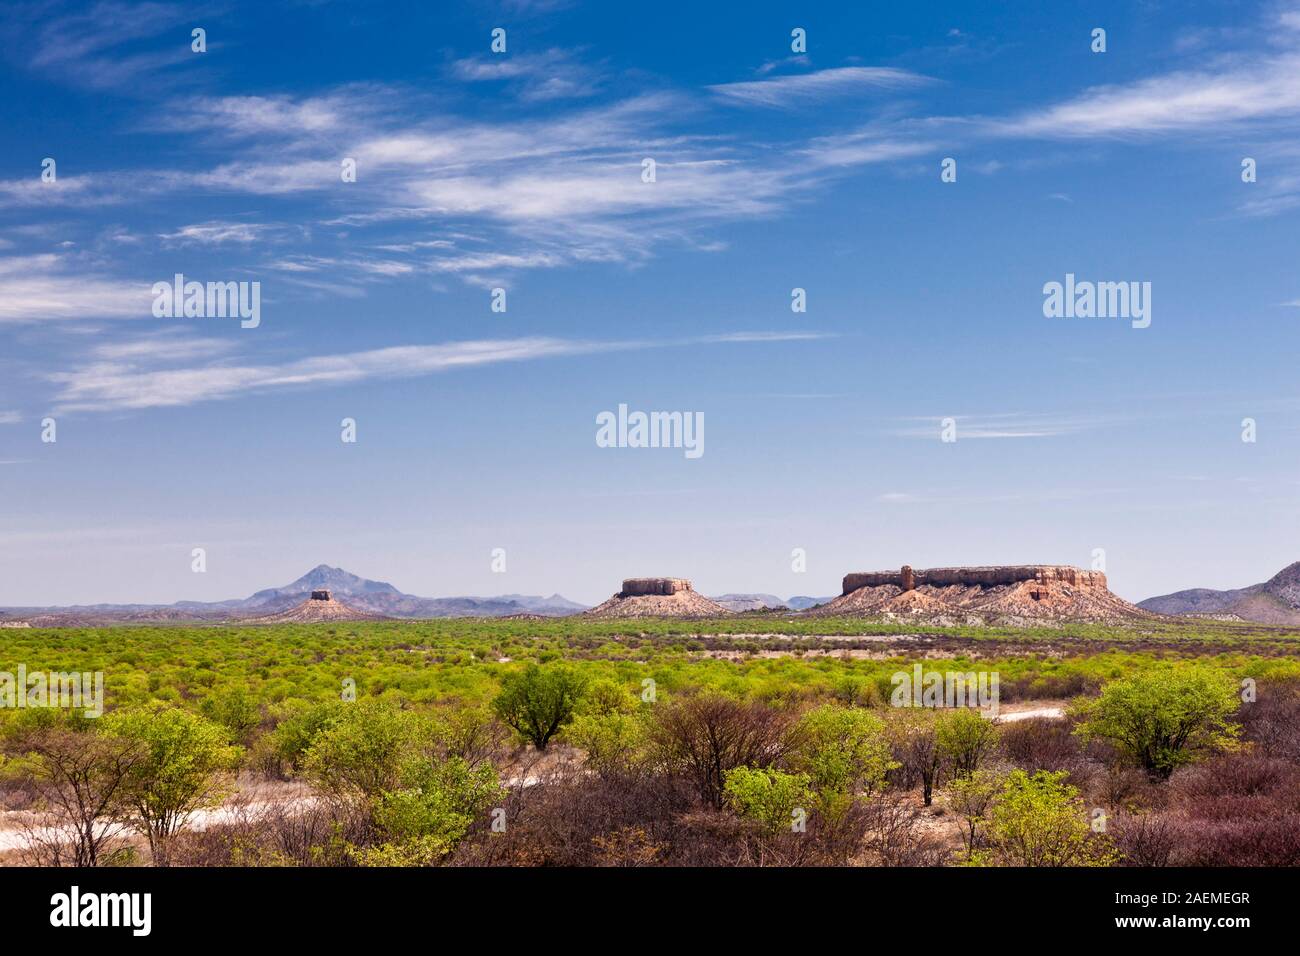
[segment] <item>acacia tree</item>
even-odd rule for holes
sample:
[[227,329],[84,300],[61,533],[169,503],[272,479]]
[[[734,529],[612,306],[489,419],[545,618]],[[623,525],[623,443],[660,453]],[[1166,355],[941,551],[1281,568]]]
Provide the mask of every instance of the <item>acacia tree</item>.
[[524,670],[507,676],[500,692],[493,702],[493,709],[503,722],[515,730],[524,741],[530,742],[540,751],[545,749],[550,740],[571,720],[584,691],[585,679],[567,667],[553,664],[544,668],[530,663]]
[[864,708],[827,705],[810,711],[801,718],[794,729],[796,742],[790,757],[791,767],[807,776],[823,813],[828,819],[839,819],[859,794],[876,792],[883,786],[888,771],[899,766],[891,757],[883,719]]
[[994,724],[972,709],[962,708],[943,713],[938,720],[936,732],[938,746],[943,758],[951,766],[953,778],[960,779],[968,776],[978,769],[984,758],[996,748],[998,737]]
[[304,755],[305,774],[325,793],[362,814],[372,828],[366,839],[376,838],[374,845],[351,846],[356,859],[368,865],[430,865],[454,850],[476,818],[502,795],[495,769],[482,753],[491,736],[481,713],[467,715],[465,720],[433,719],[373,698],[344,706],[329,725],[318,732]]
[[302,758],[305,774],[322,790],[341,801],[365,804],[369,810],[384,792],[399,788],[404,767],[414,751],[430,734],[430,727],[417,715],[371,698],[340,707],[329,725],[318,731]]
[[227,792],[221,772],[235,768],[242,748],[229,745],[226,729],[200,716],[179,709],[153,705],[114,713],[102,718],[102,731],[129,741],[139,748],[141,757],[133,762],[125,779],[123,794],[132,824],[147,837],[155,864],[167,865],[170,839],[196,810],[216,806]]
[[977,828],[986,821],[986,816],[996,797],[1003,787],[1003,778],[986,769],[978,769],[968,775],[954,780],[951,787],[950,804],[953,810],[965,820],[967,825],[966,839],[968,855],[974,851],[977,838]]
[[716,809],[723,808],[726,772],[742,766],[768,767],[778,762],[791,748],[791,739],[787,733],[791,718],[786,714],[757,701],[742,702],[719,694],[690,697],[675,703],[661,706],[650,732],[651,745],[660,764],[692,780],[702,801]]
[[136,764],[144,758],[138,742],[89,729],[53,724],[45,726],[19,726],[5,741],[5,751],[16,758],[36,792],[44,813],[40,827],[31,829],[34,848],[41,863],[85,867],[100,865],[111,853],[124,826],[120,821],[126,784]]
[[900,710],[891,722],[890,730],[894,755],[911,778],[920,780],[924,805],[929,807],[932,803],[933,791],[940,778],[945,759],[938,743],[935,720],[932,713],[923,710]]
[[1182,665],[1143,672],[1104,684],[1100,696],[1079,705],[1075,712],[1083,719],[1075,731],[1086,740],[1099,737],[1110,741],[1154,777],[1168,778],[1176,768],[1195,759],[1198,755],[1232,744],[1241,727],[1228,721],[1239,705],[1234,681],[1224,672],[1202,665]]

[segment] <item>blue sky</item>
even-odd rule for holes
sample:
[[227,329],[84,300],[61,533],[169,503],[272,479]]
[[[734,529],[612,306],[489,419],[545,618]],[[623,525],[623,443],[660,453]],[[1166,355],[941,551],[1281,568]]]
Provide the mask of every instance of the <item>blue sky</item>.
[[[1093,4],[1085,13],[1043,4],[968,5],[471,3],[7,4],[0,25],[5,123],[0,124],[0,605],[227,598],[288,581],[322,561],[426,595],[556,592],[596,603],[628,575],[686,575],[705,593],[835,594],[848,570],[948,564],[1061,562],[1088,567],[1101,547],[1113,589],[1130,600],[1189,586],[1245,586],[1300,558],[1297,218],[1300,214],[1300,8],[1274,3]],[[154,318],[150,288],[181,271],[188,279],[261,283],[261,325],[223,318]],[[1044,317],[1043,285],[1065,278],[1152,283],[1152,323]],[[595,416],[618,407],[703,413],[706,451],[597,447]],[[807,313],[790,311],[792,288],[807,289]],[[194,547],[207,549],[207,573],[190,571]],[[507,312],[490,310],[491,289],[507,289]],[[357,420],[357,442],[340,441],[341,419]],[[957,442],[940,441],[942,418],[957,420]],[[941,160],[957,159],[957,182],[941,182]],[[791,52],[793,28],[807,30],[807,53]],[[1257,161],[1258,181],[1242,182],[1242,158]],[[806,550],[807,572],[791,571],[791,549]],[[207,52],[191,51],[192,28],[206,30]],[[342,159],[356,159],[357,182],[341,181]],[[495,27],[506,29],[506,53],[489,50]],[[492,549],[506,549],[506,573],[491,571]],[[41,442],[44,418],[57,421],[57,442]],[[1256,419],[1258,441],[1240,440],[1245,417]],[[45,157],[57,160],[56,182],[40,180]],[[1106,52],[1090,51],[1095,27],[1106,29]],[[656,182],[641,181],[644,158],[656,160]]]

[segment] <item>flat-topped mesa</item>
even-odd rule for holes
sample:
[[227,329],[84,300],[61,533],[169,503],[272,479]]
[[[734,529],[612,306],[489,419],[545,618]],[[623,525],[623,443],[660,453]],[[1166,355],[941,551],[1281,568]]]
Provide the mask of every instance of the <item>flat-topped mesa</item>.
[[624,579],[622,589],[600,605],[585,612],[587,616],[604,617],[722,617],[731,613],[727,608],[698,594],[687,579],[657,577]]
[[1072,566],[1048,565],[1029,565],[1025,566],[959,567],[914,570],[909,566],[904,566],[898,571],[849,573],[842,580],[842,594],[846,595],[861,588],[893,585],[907,591],[923,586],[941,587],[952,586],[968,586],[993,587],[1031,581],[1040,584],[1064,584],[1085,589],[1107,590],[1107,582],[1104,572],[1083,570]]
[[619,596],[624,597],[643,596],[647,595],[670,596],[676,593],[694,591],[691,582],[685,579],[658,577],[654,578],[642,578],[624,579]]

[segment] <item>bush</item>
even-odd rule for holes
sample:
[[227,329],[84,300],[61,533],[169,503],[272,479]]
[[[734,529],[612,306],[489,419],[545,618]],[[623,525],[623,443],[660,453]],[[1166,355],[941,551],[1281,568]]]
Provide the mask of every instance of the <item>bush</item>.
[[631,774],[641,768],[645,762],[648,737],[645,720],[641,716],[616,711],[604,714],[590,713],[575,717],[567,732],[567,739],[586,752],[586,766],[600,775],[608,777]]
[[549,742],[572,718],[583,693],[585,682],[578,674],[567,667],[553,664],[544,668],[530,663],[524,670],[506,677],[500,693],[493,701],[493,708],[502,721],[515,730],[522,740],[532,743],[538,750],[544,750]]
[[1018,769],[1010,772],[988,813],[989,851],[978,851],[971,856],[971,862],[1035,867],[1084,866],[1107,866],[1115,859],[1109,840],[1092,833],[1076,788],[1064,783],[1065,773],[1040,771],[1032,775]]
[[902,709],[892,718],[889,727],[892,751],[903,772],[903,786],[910,787],[913,781],[920,781],[924,806],[931,806],[934,789],[941,780],[944,759],[938,743],[935,717],[931,711]]
[[460,757],[436,763],[412,761],[404,770],[401,789],[381,794],[373,817],[385,840],[379,846],[363,852],[359,857],[369,865],[430,865],[450,853],[465,835],[474,821],[504,795],[493,768],[486,764],[473,769]]
[[219,774],[236,768],[242,749],[228,745],[228,730],[198,715],[157,704],[143,708],[119,711],[101,718],[101,732],[134,743],[141,754],[132,764],[122,792],[134,826],[147,837],[155,863],[166,866],[168,842],[196,810],[216,806],[228,791]]
[[1069,770],[1078,766],[1083,759],[1078,737],[1073,734],[1070,725],[1065,721],[1037,717],[1006,723],[1000,727],[999,742],[1001,753],[1010,762],[1026,770]]
[[994,724],[974,710],[962,708],[941,713],[936,726],[936,740],[939,751],[955,778],[962,778],[968,776],[978,769],[985,757],[997,747],[998,731]]
[[329,723],[316,733],[303,758],[304,773],[322,790],[340,799],[373,803],[386,791],[399,789],[402,784],[402,773],[419,745],[429,743],[431,734],[427,723],[416,714],[373,699],[342,705]]
[[743,702],[717,695],[700,695],[660,707],[650,733],[652,752],[662,766],[693,781],[702,802],[716,809],[723,808],[726,771],[743,766],[771,766],[779,762],[791,748],[787,731],[792,721],[789,713],[758,702]]
[[1076,710],[1082,721],[1076,730],[1084,739],[1100,738],[1109,740],[1147,772],[1165,779],[1177,768],[1202,755],[1231,744],[1241,728],[1228,721],[1239,705],[1235,682],[1223,672],[1199,664],[1155,669],[1105,684],[1098,698],[1083,702]]
[[813,796],[807,774],[792,774],[770,769],[756,769],[745,767],[738,767],[726,772],[724,790],[728,803],[743,817],[755,821],[765,834],[772,835],[783,832],[791,832],[795,826],[804,827]]
[[899,765],[891,757],[883,719],[868,710],[827,705],[808,712],[799,721],[794,730],[796,743],[789,760],[794,768],[807,774],[814,789],[820,793],[853,795],[878,790],[883,786],[887,772]]

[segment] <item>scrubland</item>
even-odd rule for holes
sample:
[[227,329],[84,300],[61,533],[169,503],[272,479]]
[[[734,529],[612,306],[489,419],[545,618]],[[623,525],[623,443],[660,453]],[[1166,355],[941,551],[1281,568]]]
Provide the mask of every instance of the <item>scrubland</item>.
[[[1024,865],[1039,866],[1300,865],[1300,632],[1213,622],[1162,622],[1137,628],[917,629],[853,619],[804,619],[759,613],[713,621],[551,619],[14,630],[5,634],[0,671],[104,672],[105,714],[93,719],[67,708],[0,709],[0,859],[12,864],[365,866],[412,865]],[[898,706],[895,675],[919,664],[928,672],[997,675],[1001,711],[1058,703],[1064,716],[1008,721],[967,708]]]

